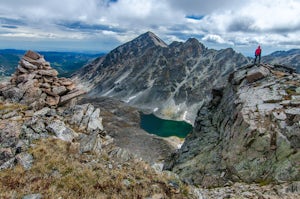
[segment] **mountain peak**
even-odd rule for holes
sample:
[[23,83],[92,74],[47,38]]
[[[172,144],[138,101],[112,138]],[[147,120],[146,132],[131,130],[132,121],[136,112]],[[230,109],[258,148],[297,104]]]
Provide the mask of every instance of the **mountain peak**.
[[139,40],[139,39],[143,40],[147,40],[151,42],[153,42],[153,44],[157,45],[155,46],[167,47],[168,45],[156,35],[153,32],[149,31],[143,34],[136,38]]

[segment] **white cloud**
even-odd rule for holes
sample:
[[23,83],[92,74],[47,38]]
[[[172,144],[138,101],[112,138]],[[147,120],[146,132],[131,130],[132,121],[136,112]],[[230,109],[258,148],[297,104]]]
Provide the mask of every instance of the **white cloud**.
[[[235,0],[201,0],[197,1],[189,0],[184,1],[180,0],[120,0],[112,2],[108,0],[55,0],[47,1],[29,0],[25,1],[19,0],[3,0],[0,6],[0,37],[11,38],[17,37],[35,39],[49,39],[49,42],[62,39],[86,40],[88,45],[95,40],[99,41],[98,48],[102,48],[101,41],[107,46],[109,40],[112,40],[112,49],[118,40],[120,44],[132,39],[142,33],[150,30],[168,42],[175,40],[182,41],[194,36],[206,44],[214,43],[214,45],[219,44],[235,47],[249,45],[249,49],[257,43],[271,47],[300,47],[300,0],[249,0],[245,1]],[[198,16],[198,19],[185,18],[188,16]]]
[[222,44],[227,43],[221,36],[212,34],[207,34],[209,35],[204,36],[202,40],[204,41],[208,41],[209,42]]

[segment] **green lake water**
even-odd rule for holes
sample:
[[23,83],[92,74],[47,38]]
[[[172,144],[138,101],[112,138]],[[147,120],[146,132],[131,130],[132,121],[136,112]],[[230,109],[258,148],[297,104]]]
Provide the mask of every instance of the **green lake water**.
[[190,124],[183,121],[179,121],[167,120],[156,117],[154,114],[143,114],[142,112],[141,117],[141,128],[148,132],[148,133],[155,134],[162,137],[176,136],[182,138],[186,137],[187,134],[191,132],[193,128]]

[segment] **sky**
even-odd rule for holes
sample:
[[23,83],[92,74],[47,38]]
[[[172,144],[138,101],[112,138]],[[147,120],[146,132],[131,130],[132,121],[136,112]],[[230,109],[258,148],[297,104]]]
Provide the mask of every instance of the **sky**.
[[256,47],[260,44],[265,55],[278,50],[285,50],[300,48],[300,0],[168,0],[53,0],[49,1],[33,0],[0,0],[0,49],[8,48],[21,49],[67,51],[81,51],[108,52],[120,45],[133,39],[143,33],[150,31],[154,33],[168,44],[174,41],[184,42],[189,38],[196,38],[207,47],[216,49],[231,48],[248,56],[252,56]]

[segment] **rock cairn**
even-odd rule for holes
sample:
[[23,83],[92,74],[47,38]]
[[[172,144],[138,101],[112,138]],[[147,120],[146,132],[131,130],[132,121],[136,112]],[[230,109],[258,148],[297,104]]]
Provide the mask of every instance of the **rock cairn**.
[[35,52],[29,50],[25,54],[20,61],[16,71],[12,77],[9,83],[0,85],[0,96],[2,95],[4,99],[10,102],[24,104],[29,105],[32,109],[39,110],[45,106],[54,107],[64,104],[68,102],[72,99],[77,97],[85,93],[83,90],[77,89],[73,81],[67,78],[57,78],[58,73],[55,69],[51,68],[50,63],[45,60],[43,56]]
[[50,63],[45,61],[42,55],[29,50],[20,61],[16,71],[8,83],[0,84],[0,157],[0,170],[10,168],[19,163],[26,169],[30,168],[34,158],[27,152],[30,147],[32,142],[39,139],[53,137],[69,142],[79,147],[79,153],[91,152],[100,153],[102,145],[110,142],[111,138],[107,136],[103,128],[102,121],[102,117],[100,117],[100,108],[95,107],[91,104],[76,105],[76,101],[74,103],[68,103],[85,92],[77,89],[74,83],[70,79],[57,77],[58,73],[56,70],[51,68]]

